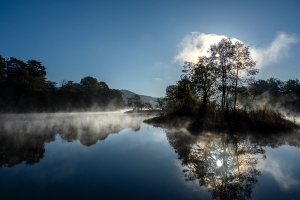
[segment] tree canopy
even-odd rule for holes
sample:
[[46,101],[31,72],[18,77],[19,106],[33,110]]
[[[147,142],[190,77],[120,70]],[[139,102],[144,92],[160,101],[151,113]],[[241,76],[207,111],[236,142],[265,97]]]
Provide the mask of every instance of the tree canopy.
[[250,48],[239,42],[233,43],[230,38],[224,38],[217,44],[211,45],[208,51],[208,56],[199,56],[197,63],[189,62],[185,62],[183,68],[184,66],[183,74],[175,86],[168,86],[166,89],[166,98],[167,100],[166,107],[172,108],[166,110],[170,111],[187,110],[188,106],[198,105],[198,108],[202,111],[206,110],[207,105],[213,101],[218,102],[221,108],[224,109],[230,107],[236,109],[237,102],[239,94],[242,88],[254,82],[254,75],[258,74],[258,69],[255,68],[255,64],[250,55],[249,49]]

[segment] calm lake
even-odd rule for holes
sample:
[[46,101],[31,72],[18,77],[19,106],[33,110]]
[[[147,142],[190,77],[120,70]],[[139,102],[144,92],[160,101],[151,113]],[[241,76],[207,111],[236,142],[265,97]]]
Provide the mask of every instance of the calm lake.
[[149,118],[149,115],[135,114],[125,114],[121,112],[108,112],[106,113],[76,113],[0,115],[0,199],[129,199],[249,199],[299,199],[300,191],[300,133],[294,133],[259,135],[233,135],[208,133],[194,136],[184,129],[166,129],[143,124],[143,120]]

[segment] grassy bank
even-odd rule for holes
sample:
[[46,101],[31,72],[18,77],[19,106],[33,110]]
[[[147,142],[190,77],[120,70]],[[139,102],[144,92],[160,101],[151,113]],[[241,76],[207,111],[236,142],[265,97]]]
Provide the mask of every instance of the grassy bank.
[[231,132],[255,132],[259,133],[278,132],[282,132],[294,130],[300,128],[299,124],[294,121],[288,120],[283,114],[276,110],[268,109],[259,109],[255,110],[251,110],[247,111],[243,110],[216,110],[196,115],[186,115],[184,116],[176,114],[168,115],[163,115],[149,119],[143,121],[148,124],[167,127],[180,127],[187,128],[189,131],[197,133],[204,131]]

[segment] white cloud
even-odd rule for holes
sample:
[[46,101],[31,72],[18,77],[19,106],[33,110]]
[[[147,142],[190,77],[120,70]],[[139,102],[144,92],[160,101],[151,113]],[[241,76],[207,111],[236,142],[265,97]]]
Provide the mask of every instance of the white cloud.
[[[227,38],[229,37],[225,35],[209,34],[201,33],[201,34],[197,32],[193,32],[189,35],[185,36],[185,37],[179,45],[179,49],[178,54],[174,58],[175,61],[181,63],[179,64],[183,64],[184,61],[193,62],[197,62],[198,56],[200,56],[207,55],[207,51],[212,44],[216,44],[221,41],[222,38]],[[235,38],[231,38],[232,42],[241,41]]]
[[[186,36],[179,45],[179,49],[178,54],[174,57],[174,61],[183,64],[184,61],[197,62],[198,56],[208,55],[207,51],[212,44],[216,44],[221,41],[222,38],[229,38],[225,35],[209,34],[194,32],[190,33],[192,34]],[[288,56],[288,51],[291,45],[292,44],[298,42],[295,35],[290,35],[282,32],[277,34],[272,43],[268,46],[264,48],[259,48],[253,47],[249,49],[253,60],[257,62],[257,67],[260,68],[266,66],[283,58],[284,57]],[[230,38],[234,44],[237,41],[244,43],[236,38]]]
[[163,79],[159,78],[154,78],[155,81],[161,81]]
[[285,33],[282,32],[277,34],[273,41],[268,47],[264,48],[255,48],[257,47],[250,48],[250,52],[252,57],[257,63],[257,67],[259,68],[264,67],[281,59],[287,56],[289,52],[288,51],[291,45],[291,44],[296,43],[298,42],[296,37],[294,36],[296,35],[289,35]]

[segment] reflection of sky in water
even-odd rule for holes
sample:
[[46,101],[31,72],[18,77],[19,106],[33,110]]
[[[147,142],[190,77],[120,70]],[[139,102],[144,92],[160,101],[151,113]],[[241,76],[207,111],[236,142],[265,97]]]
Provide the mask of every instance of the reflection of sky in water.
[[[0,167],[0,186],[1,196],[7,199],[120,199],[165,199],[169,198],[178,199],[196,199],[200,196],[210,196],[206,193],[202,195],[198,192],[190,193],[190,189],[185,186],[185,182],[181,180],[181,171],[178,171],[178,167],[174,165],[174,158],[176,158],[176,154],[170,147],[163,130],[155,127],[143,125],[137,133],[129,127],[122,130],[117,134],[110,134],[103,140],[98,140],[95,145],[88,146],[84,145],[78,140],[70,140],[73,142],[67,142],[60,134],[64,136],[71,133],[68,131],[55,135],[55,141],[44,144],[45,152],[44,157],[39,162],[32,165],[27,165],[23,162],[10,168],[6,167]],[[97,131],[91,133],[100,134]]]
[[[2,165],[6,155],[12,159],[7,162],[13,163],[12,167],[0,166],[0,191],[3,199],[211,199],[210,188],[200,187],[197,179],[193,181],[186,181],[183,170],[188,169],[182,165],[183,159],[178,159],[180,148],[170,144],[170,135],[166,134],[165,130],[146,125],[139,126],[145,117],[130,117],[119,114],[114,118],[106,116],[102,120],[101,116],[76,116],[70,117],[62,116],[59,120],[40,117],[34,126],[27,120],[21,120],[25,129],[17,127],[6,119],[0,123],[3,131],[3,126],[10,127],[12,131],[1,132],[2,156]],[[275,148],[271,148],[261,142],[267,158],[258,160],[257,168],[261,173],[251,195],[252,199],[297,199],[299,194],[300,166],[299,148],[285,145],[284,139],[280,138],[281,142],[274,142]],[[221,138],[197,137],[197,142],[193,141],[195,137],[188,136],[184,141],[177,140],[179,146],[191,144],[192,149],[208,146],[212,149],[214,166],[219,155],[217,150],[218,144],[223,144]],[[287,143],[299,146],[299,140],[293,140],[294,136]],[[252,144],[248,141],[239,140],[239,146]],[[234,143],[228,143],[227,153],[231,152]],[[20,134],[19,130],[26,130]],[[228,156],[228,162],[232,159]],[[262,157],[261,154],[255,156]]]
[[267,155],[268,159],[263,163],[262,164],[262,171],[265,171],[266,173],[270,173],[276,181],[279,186],[284,190],[289,190],[294,188],[298,188],[299,190],[300,178],[300,173],[298,173],[297,169],[300,169],[299,154],[299,148],[287,146],[282,146],[281,148],[275,149],[268,148]]

